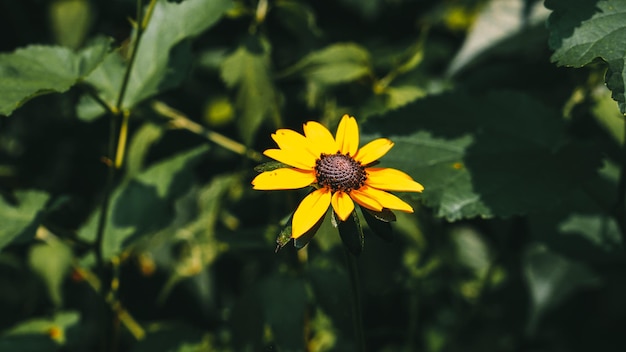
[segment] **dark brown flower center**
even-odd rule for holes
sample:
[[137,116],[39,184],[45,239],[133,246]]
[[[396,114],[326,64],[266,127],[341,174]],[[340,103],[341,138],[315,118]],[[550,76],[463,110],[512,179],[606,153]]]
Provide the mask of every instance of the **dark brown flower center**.
[[364,167],[357,161],[348,155],[338,152],[335,154],[322,154],[316,162],[315,170],[318,183],[322,186],[329,187],[334,192],[338,191],[349,192],[352,190],[357,189],[363,186],[367,177]]

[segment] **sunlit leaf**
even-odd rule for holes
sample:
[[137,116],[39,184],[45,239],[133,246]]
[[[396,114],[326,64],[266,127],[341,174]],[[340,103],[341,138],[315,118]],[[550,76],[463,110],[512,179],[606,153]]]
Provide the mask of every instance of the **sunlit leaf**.
[[427,94],[426,90],[420,88],[415,86],[410,86],[406,85],[408,86],[389,87],[384,91],[387,96],[387,108],[394,109],[403,106],[413,101],[426,95]]
[[612,98],[618,102],[622,113],[626,113],[626,97],[625,93],[626,79],[626,46],[617,44],[626,42],[626,21],[622,20],[626,17],[626,1],[601,0],[597,1],[575,0],[576,1],[548,0],[545,5],[553,11],[548,22],[548,27],[550,31],[550,45],[555,51],[550,60],[561,66],[581,67],[590,63],[595,59],[599,58],[606,62],[608,66],[606,81],[607,85],[612,92]]
[[312,53],[306,56],[293,66],[281,74],[285,76],[297,74],[317,83],[329,85],[349,82],[371,74],[371,69],[370,56],[368,51],[359,45],[352,43],[343,43],[339,44],[334,44],[323,49]]
[[257,130],[264,120],[277,117],[278,112],[277,95],[270,76],[271,70],[270,65],[269,48],[257,38],[250,37],[245,44],[241,46],[223,61],[221,68],[221,76],[227,86],[237,90],[236,109],[240,115],[237,120],[240,134],[246,143],[251,143]]
[[474,228],[467,226],[457,226],[450,230],[450,235],[455,251],[455,258],[458,263],[467,268],[470,269],[477,278],[481,278],[486,274],[486,270],[491,261],[491,253],[487,243]]
[[[187,40],[196,36],[213,26],[232,5],[232,0],[187,0],[179,3],[159,0],[154,7],[149,23],[143,34],[137,53],[122,106],[126,108],[130,108],[147,98],[177,86],[187,76],[191,63],[191,49]],[[113,105],[118,97],[126,65],[119,53],[113,52],[107,59],[89,78],[89,82],[97,88],[102,96],[109,104]]]
[[44,243],[38,244],[31,248],[28,257],[31,269],[35,272],[39,274],[41,278],[47,286],[49,297],[56,307],[60,307],[62,303],[62,285],[72,264],[73,256],[70,248],[62,242],[53,238]]
[[567,141],[565,125],[557,113],[545,107],[539,102],[519,93],[500,92],[481,97],[473,97],[463,94],[447,94],[423,99],[376,119],[368,119],[363,128],[373,138],[380,136],[389,138],[396,143],[393,149],[381,159],[381,165],[402,169],[426,187],[421,199],[435,210],[436,214],[451,220],[476,217],[507,216],[547,210],[566,201],[600,165],[599,153],[585,143],[578,144]]
[[57,42],[64,46],[72,48],[79,48],[88,34],[89,30],[94,18],[94,13],[93,8],[88,0],[75,0],[73,1],[53,1],[50,5],[50,22]]
[[164,133],[164,129],[151,123],[146,123],[135,133],[130,143],[126,158],[127,169],[126,176],[129,177],[133,177],[140,173],[144,168],[146,156],[153,144],[160,140]]
[[[499,46],[504,46],[515,39],[511,39],[533,26],[543,26],[549,12],[544,8],[542,2],[535,2],[529,10],[529,3],[524,0],[492,0],[486,2],[486,6],[482,7],[477,19],[472,26],[464,43],[449,65],[447,74],[454,75],[481,57],[487,55]],[[517,40],[514,48],[519,49],[521,41]]]
[[58,345],[64,345],[66,342],[66,336],[67,330],[78,325],[80,318],[80,314],[76,312],[68,311],[64,312],[60,312],[49,318],[37,318],[24,321],[4,332],[0,337],[0,349],[10,351],[54,351],[58,350]]
[[232,5],[232,0],[188,0],[178,3],[160,0],[155,5],[149,24],[144,33],[139,46],[135,63],[130,78],[127,94],[123,106],[131,107],[146,98],[176,86],[185,78],[191,63],[191,51],[189,45],[179,45],[185,40],[196,36],[213,26]]
[[33,237],[40,221],[37,214],[42,210],[48,199],[48,194],[38,191],[23,191],[15,194],[17,204],[11,204],[0,197],[0,230],[0,250],[13,240],[19,236],[29,237]]
[[17,108],[35,96],[56,92],[63,93],[90,73],[104,58],[110,47],[110,40],[106,38],[98,38],[82,50],[75,52],[68,48],[55,46],[32,45],[25,48],[18,49],[11,54],[0,54],[0,99],[0,115],[9,115]]

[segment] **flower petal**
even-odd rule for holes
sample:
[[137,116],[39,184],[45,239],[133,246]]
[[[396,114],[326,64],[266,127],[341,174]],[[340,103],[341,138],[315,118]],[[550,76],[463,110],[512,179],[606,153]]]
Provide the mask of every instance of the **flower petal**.
[[316,180],[314,172],[288,168],[280,168],[275,170],[264,172],[256,176],[252,181],[253,188],[259,190],[275,190],[296,189],[305,187],[315,182]]
[[407,174],[399,170],[390,168],[366,168],[367,176],[366,184],[372,187],[383,190],[413,192],[421,192],[425,189],[421,184],[415,181]]
[[331,204],[337,216],[341,221],[345,221],[352,213],[354,209],[354,204],[352,200],[348,194],[339,190],[332,195]]
[[294,213],[292,221],[292,238],[297,238],[301,236],[317,223],[317,221],[326,213],[331,201],[331,192],[325,188],[321,188],[311,193],[304,198]]
[[309,145],[318,155],[322,153],[329,154],[333,154],[340,150],[339,149],[336,142],[332,135],[326,127],[315,121],[308,121],[303,127],[306,137],[310,143]]
[[277,144],[280,149],[286,150],[290,150],[302,155],[309,154],[315,159],[319,158],[319,154],[316,154],[313,149],[309,147],[309,142],[305,136],[295,131],[288,129],[279,129],[273,134],[271,136]]
[[361,148],[353,158],[365,165],[369,164],[377,160],[388,152],[392,148],[394,144],[391,140],[384,138],[380,138],[370,142]]
[[356,154],[358,150],[359,140],[359,132],[357,123],[355,118],[345,114],[339,124],[336,134],[336,139],[337,145],[342,154],[348,154],[352,156]]
[[408,204],[397,197],[387,192],[365,185],[358,190],[363,193],[367,196],[375,200],[381,204],[385,208],[411,213],[413,212],[413,208]]
[[271,158],[288,165],[296,167],[300,169],[307,170],[313,170],[315,163],[316,159],[312,157],[312,155],[308,153],[299,153],[299,152],[286,149],[268,149],[263,152],[263,154]]
[[358,190],[352,190],[350,193],[350,197],[360,205],[371,210],[378,212],[382,211],[383,207],[378,201],[374,199],[369,195],[365,193]]

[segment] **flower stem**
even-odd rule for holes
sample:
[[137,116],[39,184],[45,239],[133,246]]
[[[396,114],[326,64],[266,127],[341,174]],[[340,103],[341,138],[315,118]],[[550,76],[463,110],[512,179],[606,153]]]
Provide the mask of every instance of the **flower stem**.
[[352,311],[352,318],[356,348],[355,351],[361,352],[365,352],[365,340],[363,326],[362,309],[360,295],[360,287],[357,264],[355,256],[348,250],[346,246],[342,246],[345,254],[347,267],[350,278],[351,289],[352,297],[351,301]]

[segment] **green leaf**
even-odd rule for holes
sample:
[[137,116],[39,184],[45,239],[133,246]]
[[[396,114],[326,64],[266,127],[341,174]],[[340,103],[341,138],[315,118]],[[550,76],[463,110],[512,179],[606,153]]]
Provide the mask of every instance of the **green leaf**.
[[529,288],[531,299],[531,308],[528,329],[531,334],[535,331],[542,316],[548,311],[564,301],[570,295],[581,288],[598,285],[600,282],[598,277],[582,263],[574,262],[551,252],[540,246],[533,246],[525,254],[523,260],[524,276]]
[[[188,0],[178,3],[163,0],[159,0],[154,7],[149,23],[143,34],[132,69],[126,93],[123,104],[123,108],[131,108],[145,99],[177,86],[184,80],[191,64],[191,50],[189,44],[186,40],[196,36],[213,26],[232,5],[232,0]],[[89,77],[89,81],[101,92],[103,99],[113,105],[117,99],[122,82],[125,65],[118,53],[112,53],[104,64]]]
[[277,95],[270,76],[270,52],[266,45],[256,38],[249,37],[245,45],[241,46],[224,60],[221,67],[221,75],[228,88],[237,88],[236,108],[240,115],[238,121],[239,132],[246,144],[250,144],[253,140],[254,135],[264,120],[278,116]]
[[384,8],[386,4],[384,0],[372,0],[368,1],[350,0],[340,0],[339,2],[344,6],[348,8],[353,12],[357,14],[367,20],[373,20],[382,13],[381,8]]
[[393,109],[398,108],[407,104],[419,98],[421,98],[427,95],[427,90],[414,86],[407,86],[389,87],[385,89],[385,93],[388,99],[386,105],[387,108]]
[[40,221],[38,215],[48,200],[48,196],[46,193],[37,191],[24,191],[15,193],[17,204],[15,205],[7,203],[4,199],[0,198],[0,222],[2,225],[0,228],[0,250],[19,236],[29,237],[33,237]]
[[19,49],[9,54],[0,54],[0,93],[0,115],[9,115],[16,109],[27,101],[39,95],[56,92],[63,93],[90,73],[104,58],[110,47],[110,39],[104,38],[99,38],[77,53],[66,47],[34,45]]
[[62,286],[65,278],[72,264],[73,257],[71,249],[62,242],[53,237],[45,243],[38,244],[30,248],[28,259],[32,270],[40,275],[48,290],[49,297],[56,307],[60,307],[62,303]]
[[56,41],[65,47],[76,48],[80,47],[87,35],[94,19],[94,10],[92,4],[87,0],[72,1],[53,1],[50,5],[49,11],[50,13],[50,22]]
[[127,162],[126,161],[127,169],[126,176],[131,178],[139,174],[144,168],[146,156],[153,144],[160,140],[164,133],[163,128],[151,123],[145,123],[135,133],[131,141],[126,158]]
[[263,331],[269,332],[274,339],[273,343],[277,345],[277,350],[286,351],[304,351],[304,340],[301,335],[304,328],[305,314],[308,302],[307,287],[301,278],[275,273],[251,287],[243,293],[232,310],[231,319],[234,351],[256,351],[261,350]]
[[304,327],[305,315],[308,298],[305,283],[302,279],[295,277],[289,277],[285,275],[276,275],[269,278],[262,283],[259,288],[264,315],[266,323],[270,325],[280,349],[288,350],[292,351],[303,350],[304,346],[304,341],[299,333],[301,333]]
[[[368,226],[373,232],[387,242],[391,242],[393,239],[393,233],[390,221],[395,221],[395,216],[390,210],[384,208],[382,212],[375,212],[363,207],[360,207],[362,211],[363,217],[365,219]],[[392,217],[394,220],[388,220]]]
[[583,0],[565,1],[554,0],[546,2],[545,6],[553,10],[548,22],[550,33],[549,44],[555,51],[550,60],[561,66],[581,67],[590,63],[598,57],[608,64],[606,78],[607,87],[612,91],[612,98],[618,102],[621,113],[626,113],[626,97],[625,93],[626,79],[626,47],[620,44],[626,42],[626,1],[613,1],[609,0],[589,1]]
[[364,245],[364,236],[357,213],[354,210],[351,215],[344,222],[337,219],[334,211],[332,211],[332,219],[338,230],[343,243],[353,255],[358,256],[362,252]]
[[620,172],[618,166],[606,161],[604,166],[600,171],[599,175],[588,180],[582,191],[576,192],[566,207],[556,207],[552,211],[542,214],[534,214],[529,217],[529,222],[534,239],[544,244],[551,250],[572,259],[600,265],[620,262],[623,257],[624,245],[619,225],[610,210],[614,207],[617,187]]
[[[173,218],[173,203],[175,199],[181,196],[190,185],[192,180],[191,168],[197,163],[207,150],[205,145],[179,154],[153,165],[133,178],[124,181],[114,192],[111,199],[109,212],[102,247],[103,257],[106,259],[118,254],[135,239],[155,232],[166,227]],[[100,212],[98,210],[78,232],[79,237],[89,241],[94,241]]]
[[299,39],[303,41],[309,41],[313,39],[313,37],[321,35],[321,30],[316,23],[315,12],[310,6],[305,3],[291,0],[284,0],[276,3],[274,8],[272,9],[275,14],[278,21],[287,29],[290,34],[294,34]]
[[185,40],[198,35],[214,25],[232,5],[232,0],[188,0],[178,3],[161,0],[156,3],[153,12],[138,49],[136,60],[131,73],[129,84],[123,106],[128,108],[149,97],[178,85],[185,77],[191,63],[191,49],[186,45],[175,47]]
[[0,349],[10,351],[58,351],[58,345],[64,345],[66,341],[66,334],[69,329],[77,326],[80,319],[80,314],[76,312],[67,311],[58,313],[50,318],[37,318],[24,321],[18,325],[4,332],[0,337]]
[[291,239],[292,229],[291,222],[290,220],[289,224],[284,227],[279,234],[276,239],[277,246],[275,250],[275,252],[277,252],[288,243]]
[[331,45],[321,50],[312,53],[306,56],[293,66],[280,75],[285,76],[297,74],[302,76],[311,81],[321,84],[330,85],[343,83],[359,79],[372,73],[371,68],[370,56],[368,51],[359,45],[352,43],[342,43]]
[[202,351],[201,346],[206,350],[213,346],[206,346],[202,342],[203,335],[201,330],[194,327],[182,324],[177,324],[172,326],[158,326],[149,331],[145,338],[139,341],[132,347],[131,352],[140,352],[163,351],[173,352],[194,351]]
[[[485,6],[481,7],[478,17],[472,26],[462,47],[457,53],[451,62],[447,70],[447,75],[454,75],[479,59],[495,51],[498,46],[505,46],[511,42],[513,38],[528,30],[530,26],[544,26],[548,13],[541,2],[535,2],[531,9],[528,2],[523,0],[492,0],[486,2]],[[520,40],[514,40],[514,47],[517,51],[522,47]]]
[[600,163],[599,154],[590,146],[568,141],[565,126],[559,115],[528,96],[511,92],[498,92],[482,97],[473,97],[461,93],[447,94],[425,98],[378,118],[370,118],[363,126],[366,134],[371,133],[370,138],[382,136],[395,141],[395,147],[381,159],[381,165],[404,170],[425,186],[422,198],[425,204],[435,209],[435,213],[450,220],[477,217],[509,216],[550,209],[568,200],[572,193],[586,180],[593,175]]
[[271,161],[255,166],[254,169],[255,171],[260,173],[268,171],[272,171],[281,168],[288,168],[292,166],[290,166],[280,162],[275,161]]

